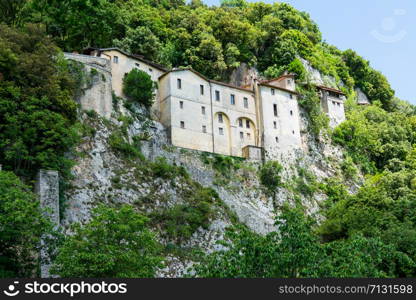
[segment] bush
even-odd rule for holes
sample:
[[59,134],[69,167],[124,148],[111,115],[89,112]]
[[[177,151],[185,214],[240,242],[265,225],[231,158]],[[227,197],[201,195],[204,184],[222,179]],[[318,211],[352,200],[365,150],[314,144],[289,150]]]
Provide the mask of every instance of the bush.
[[154,176],[166,179],[173,179],[178,176],[182,176],[183,177],[188,178],[189,176],[184,167],[172,165],[167,162],[166,158],[162,157],[158,157],[155,161],[155,162],[150,163],[150,167]]
[[170,208],[152,214],[151,217],[154,223],[160,225],[166,235],[177,240],[182,241],[190,238],[197,229],[201,227],[208,230],[209,220],[214,211],[213,204],[219,200],[217,193],[213,189],[199,187],[198,189],[186,196],[186,203],[182,204],[178,204]]
[[152,81],[149,75],[143,71],[136,69],[132,69],[123,79],[123,91],[129,100],[143,105],[148,108],[152,106],[155,95],[156,83]]
[[281,186],[281,178],[280,174],[283,168],[277,161],[267,161],[262,167],[259,172],[260,181],[262,185],[266,187],[269,192],[274,193],[276,189],[280,186]]
[[131,206],[125,205],[118,209],[111,208],[101,205],[93,210],[91,221],[85,225],[75,224],[72,228],[73,235],[69,236],[60,248],[51,272],[62,277],[133,278],[154,277],[156,269],[161,266],[162,258],[158,255],[162,252],[154,234],[147,227],[148,219],[134,211]]
[[125,138],[119,131],[114,131],[109,137],[109,141],[108,139],[109,144],[112,149],[120,154],[125,158],[139,158],[144,161],[144,158],[140,150],[140,146],[137,141],[133,144],[127,142]]

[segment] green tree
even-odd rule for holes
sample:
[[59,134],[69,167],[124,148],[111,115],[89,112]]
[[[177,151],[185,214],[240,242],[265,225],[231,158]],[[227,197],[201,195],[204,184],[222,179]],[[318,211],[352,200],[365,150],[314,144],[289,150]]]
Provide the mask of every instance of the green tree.
[[349,239],[324,244],[320,243],[319,236],[314,233],[315,223],[311,218],[305,216],[303,211],[298,208],[292,209],[284,207],[282,213],[277,219],[277,231],[270,233],[265,236],[258,235],[241,226],[231,228],[226,235],[226,240],[220,242],[224,248],[207,256],[203,262],[194,268],[198,277],[239,278],[314,277],[380,277],[393,276],[395,272],[396,262],[400,261],[410,269],[413,265],[410,259],[404,255],[400,255],[393,246],[384,244],[379,238],[367,238],[357,235]]
[[70,0],[33,0],[31,4],[33,10],[31,22],[41,22],[46,25],[47,32],[55,37],[59,46],[66,50],[81,50],[85,47],[91,46],[100,47],[111,44],[121,26],[119,24],[119,9],[114,1],[104,0],[92,0],[88,1]]
[[70,74],[68,65],[56,47],[40,27],[32,25],[27,27],[21,31],[4,26],[0,26],[0,72],[3,80],[0,81],[0,162],[7,170],[14,170],[16,174],[21,175],[31,176],[40,168],[52,168],[60,171],[66,176],[72,162],[64,156],[78,140],[78,136],[74,126],[76,119],[76,111],[77,107],[73,97],[76,90],[76,82]]
[[142,55],[148,59],[155,61],[159,59],[159,53],[161,46],[160,42],[157,36],[147,27],[141,26],[133,29],[128,27],[125,37],[121,40],[114,40],[113,45],[122,49],[130,53]]
[[159,255],[161,248],[152,232],[147,227],[147,218],[135,212],[131,206],[123,205],[119,210],[101,205],[93,210],[91,220],[83,226],[76,224],[72,227],[73,235],[67,237],[63,245],[59,248],[52,272],[64,277],[88,277],[131,278],[154,277],[156,269],[161,266],[162,259]]
[[156,83],[152,81],[150,76],[145,72],[138,69],[132,69],[123,79],[123,91],[129,100],[143,105],[148,108],[152,106],[155,95]]
[[32,193],[30,187],[23,184],[12,172],[0,171],[0,273],[0,277],[30,277],[35,276],[39,263],[40,239],[43,234],[51,233],[52,227],[50,222],[43,215],[38,201],[36,195]]

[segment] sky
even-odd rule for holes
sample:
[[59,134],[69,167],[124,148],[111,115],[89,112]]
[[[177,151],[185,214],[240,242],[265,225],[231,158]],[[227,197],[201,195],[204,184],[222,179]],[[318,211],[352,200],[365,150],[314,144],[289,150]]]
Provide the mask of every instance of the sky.
[[[283,0],[299,10],[307,12],[318,25],[325,41],[336,46],[341,50],[352,49],[369,61],[372,67],[380,71],[386,76],[395,92],[397,97],[410,102],[416,105],[416,81],[414,75],[416,71],[416,0],[287,0]],[[203,0],[207,5],[218,5],[220,0]],[[267,3],[272,3],[275,1],[261,0]]]

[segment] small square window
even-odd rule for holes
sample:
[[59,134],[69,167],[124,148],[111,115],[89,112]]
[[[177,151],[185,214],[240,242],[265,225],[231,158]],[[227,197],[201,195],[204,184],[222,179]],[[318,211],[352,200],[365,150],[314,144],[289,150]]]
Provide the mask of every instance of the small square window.
[[180,126],[183,130],[185,127],[185,122],[184,121],[180,121]]
[[292,117],[293,115],[293,111],[291,109],[290,114]]
[[219,123],[223,123],[223,117],[222,113],[219,113],[218,116],[218,121]]
[[180,109],[183,109],[184,104],[183,101],[180,101]]
[[295,132],[296,131],[292,130],[292,134],[295,134]]
[[337,106],[340,106],[340,103],[337,103]]
[[240,139],[243,140],[244,138],[244,133],[242,132],[240,132]]
[[224,131],[223,128],[220,127],[219,129],[219,133],[220,135],[224,135]]
[[201,112],[204,116],[206,114],[206,110],[205,106],[202,106],[201,108]]
[[274,95],[275,95],[275,90],[273,89],[271,89],[271,94]]
[[202,131],[203,133],[207,133],[207,128],[204,124],[202,127]]
[[220,92],[219,91],[215,91],[215,97],[216,101],[220,101]]
[[279,138],[277,137],[275,137],[276,144],[277,143],[279,142]]
[[200,95],[204,95],[204,85],[200,85]]
[[289,94],[290,99],[293,99],[293,95],[291,94]]
[[135,63],[136,68],[137,67],[140,67],[140,64],[139,63]]
[[241,119],[239,119],[239,127],[243,127],[243,120]]
[[250,128],[250,121],[248,120],[246,120],[246,128]]
[[247,133],[247,138],[250,139],[251,139],[251,134],[249,133]]
[[119,60],[118,56],[114,56],[113,59],[113,63],[118,64]]
[[178,78],[177,81],[177,88],[180,89],[182,88],[181,79]]
[[150,67],[149,70],[149,72],[152,72],[153,71]]
[[244,97],[244,108],[248,108],[248,98],[246,97]]
[[277,122],[275,121],[274,120],[273,125],[274,129],[277,129]]
[[235,96],[236,95],[232,94],[230,96],[230,101],[231,105],[235,105]]

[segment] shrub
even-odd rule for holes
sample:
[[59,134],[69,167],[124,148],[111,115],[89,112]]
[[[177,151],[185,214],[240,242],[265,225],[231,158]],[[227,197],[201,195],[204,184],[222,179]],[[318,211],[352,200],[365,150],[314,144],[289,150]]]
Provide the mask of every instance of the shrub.
[[155,94],[156,83],[152,81],[149,75],[143,71],[136,69],[132,69],[123,79],[123,91],[129,100],[143,105],[148,108],[152,106]]
[[182,241],[190,238],[197,229],[201,227],[207,229],[209,224],[209,220],[214,211],[213,204],[219,199],[217,194],[213,189],[200,187],[198,189],[186,196],[186,203],[182,204],[178,204],[170,208],[154,213],[151,215],[153,222],[159,224],[163,230],[165,234],[172,238]]
[[114,131],[109,137],[109,141],[108,139],[109,144],[112,149],[120,154],[125,158],[138,158],[144,161],[144,157],[140,151],[139,145],[137,141],[133,144],[127,142],[125,138],[119,131]]
[[148,218],[135,212],[131,206],[125,205],[118,209],[111,208],[101,205],[93,210],[92,218],[90,222],[83,226],[76,224],[72,227],[73,235],[69,236],[60,248],[53,269],[50,271],[63,277],[80,277],[121,278],[154,277],[156,269],[161,266],[162,259],[159,255],[161,248],[154,234],[147,228]]
[[269,192],[273,193],[280,185],[281,187],[281,178],[280,174],[283,168],[277,161],[267,161],[262,167],[259,172],[260,181],[262,185],[266,187]]

